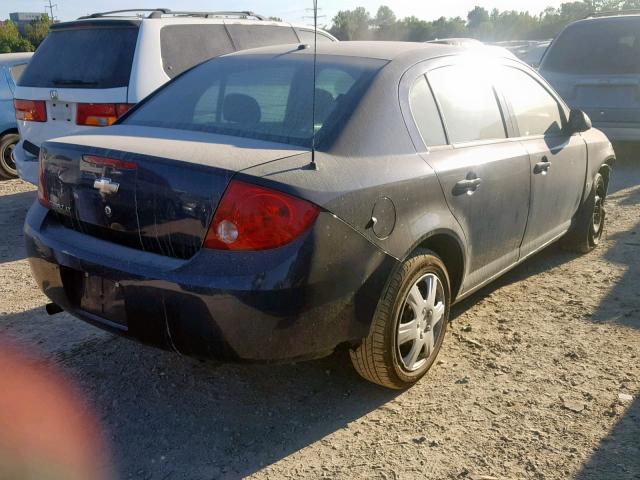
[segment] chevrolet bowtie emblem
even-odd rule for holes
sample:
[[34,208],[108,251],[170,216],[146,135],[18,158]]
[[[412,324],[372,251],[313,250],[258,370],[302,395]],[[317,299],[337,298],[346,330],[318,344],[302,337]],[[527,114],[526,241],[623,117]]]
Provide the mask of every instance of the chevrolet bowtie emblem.
[[119,184],[111,181],[111,179],[105,178],[101,178],[94,181],[93,187],[98,190],[102,194],[106,195],[108,194],[112,194],[117,192],[119,188]]

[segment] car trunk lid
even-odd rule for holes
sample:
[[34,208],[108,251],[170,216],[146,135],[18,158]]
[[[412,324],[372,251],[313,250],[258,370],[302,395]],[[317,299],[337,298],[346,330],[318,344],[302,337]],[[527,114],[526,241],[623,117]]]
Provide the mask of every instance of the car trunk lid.
[[302,149],[280,144],[198,132],[189,132],[148,127],[114,126],[94,134],[81,134],[54,140],[45,144],[42,151],[43,187],[56,219],[69,228],[134,248],[176,258],[190,258],[200,249],[214,211],[232,176],[238,171],[264,163],[304,153]]

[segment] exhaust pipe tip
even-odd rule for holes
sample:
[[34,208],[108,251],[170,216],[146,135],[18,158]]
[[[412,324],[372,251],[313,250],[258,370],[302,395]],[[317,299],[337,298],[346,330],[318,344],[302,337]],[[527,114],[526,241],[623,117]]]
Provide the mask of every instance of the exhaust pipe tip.
[[63,308],[58,305],[54,303],[48,303],[45,307],[45,309],[48,315],[54,315],[60,313],[64,311]]

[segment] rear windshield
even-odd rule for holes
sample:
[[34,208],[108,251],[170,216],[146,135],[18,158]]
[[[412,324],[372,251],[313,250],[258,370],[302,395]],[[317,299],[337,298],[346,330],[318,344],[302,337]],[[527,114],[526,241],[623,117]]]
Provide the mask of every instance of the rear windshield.
[[330,143],[353,111],[375,75],[386,62],[372,59],[325,56],[318,56],[315,96],[315,123],[313,119],[313,56],[304,54],[279,57],[260,55],[248,55],[221,57],[210,61],[184,74],[149,98],[121,122],[128,124],[210,132],[310,147],[313,130],[317,133],[316,141],[320,148]]
[[545,71],[580,74],[635,74],[640,73],[640,19],[630,17],[603,20],[587,21],[575,24],[567,28],[554,42],[543,59],[541,69]]
[[72,28],[52,31],[38,48],[20,79],[19,85],[29,87],[90,88],[101,89],[128,86],[139,28],[135,26],[113,27]]

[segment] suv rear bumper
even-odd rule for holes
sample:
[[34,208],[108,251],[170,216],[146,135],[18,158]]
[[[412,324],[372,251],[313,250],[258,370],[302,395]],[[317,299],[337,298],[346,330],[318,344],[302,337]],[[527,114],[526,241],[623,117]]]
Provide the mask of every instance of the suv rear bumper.
[[[25,226],[26,246],[33,274],[39,286],[50,299],[73,315],[107,330],[167,349],[174,349],[185,354],[231,360],[267,361],[284,361],[325,356],[344,342],[357,342],[368,334],[372,318],[387,279],[397,262],[331,214],[321,213],[314,227],[301,238],[286,246],[272,251],[244,253],[202,250],[189,260],[174,259],[113,244],[63,227],[47,220],[47,210],[36,203],[29,212]],[[117,298],[104,292],[90,293],[83,278],[102,278],[102,284],[116,285]],[[87,296],[92,296],[91,303],[102,302],[103,316],[85,308]]]
[[22,139],[14,149],[12,153],[19,177],[24,180],[35,185],[38,185],[38,157],[32,155],[24,149],[23,145],[24,141]]
[[611,142],[640,142],[640,124],[594,123],[594,126],[605,133]]

